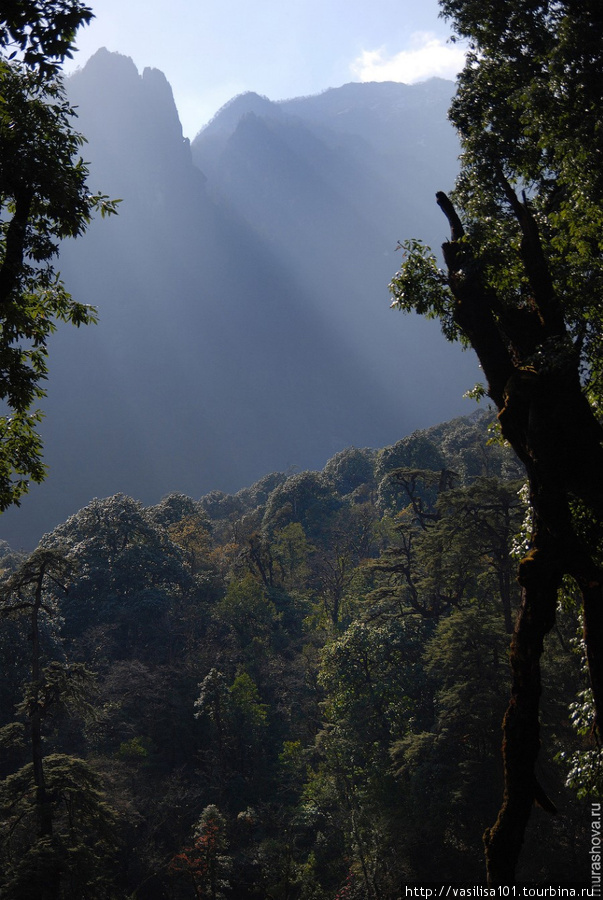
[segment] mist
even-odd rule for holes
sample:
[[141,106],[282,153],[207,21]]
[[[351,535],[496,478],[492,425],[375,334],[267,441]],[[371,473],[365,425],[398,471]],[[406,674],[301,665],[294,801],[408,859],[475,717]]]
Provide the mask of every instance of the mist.
[[79,113],[78,128],[86,135],[91,187],[122,200],[118,218],[93,222],[85,237],[64,244],[58,266],[73,297],[98,307],[100,324],[82,329],[61,327],[51,342],[49,379],[43,428],[48,480],[1,517],[0,536],[16,548],[31,549],[42,535],[93,498],[123,492],[149,504],[176,490],[197,498],[214,489],[233,492],[272,471],[322,468],[330,457],[346,447],[383,447],[414,431],[474,410],[462,395],[480,376],[473,357],[446,343],[436,324],[389,310],[388,284],[399,265],[398,240],[416,236],[436,248],[446,239],[446,225],[435,203],[435,191],[451,189],[457,170],[458,144],[445,115],[455,85],[436,79],[412,87],[395,83],[351,84],[314,96],[276,103],[251,93],[232,99],[190,144],[184,139],[169,84],[161,72],[147,68],[141,75],[131,59],[102,50],[68,80],[68,92]]

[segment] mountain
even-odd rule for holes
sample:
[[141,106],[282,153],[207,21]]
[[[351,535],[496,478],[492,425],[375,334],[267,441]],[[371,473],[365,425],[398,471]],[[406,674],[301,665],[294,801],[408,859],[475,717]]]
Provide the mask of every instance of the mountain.
[[434,191],[452,186],[458,148],[445,114],[454,86],[438,79],[411,87],[399,84],[350,84],[315,96],[275,103],[251,93],[236,97],[189,143],[183,136],[170,86],[161,72],[146,68],[141,75],[131,59],[102,50],[68,80],[69,95],[77,108],[91,170],[91,186],[123,200],[118,218],[93,222],[87,236],[64,245],[59,266],[72,295],[99,308],[100,325],[84,329],[60,328],[52,341],[44,433],[49,479],[0,520],[0,536],[14,546],[33,546],[41,535],[94,497],[124,492],[151,504],[175,489],[197,498],[213,489],[232,492],[273,470],[318,468],[344,447],[389,445],[411,431],[471,410],[461,395],[479,376],[474,360],[445,343],[435,324],[389,311],[387,284],[400,264],[396,241],[414,235],[436,246],[446,237],[446,224],[434,203]]

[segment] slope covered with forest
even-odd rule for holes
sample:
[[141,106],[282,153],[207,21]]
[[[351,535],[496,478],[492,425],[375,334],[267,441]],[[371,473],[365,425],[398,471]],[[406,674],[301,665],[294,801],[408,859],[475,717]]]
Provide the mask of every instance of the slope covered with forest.
[[[3,740],[0,798],[4,817],[0,884],[9,898],[35,888],[58,861],[66,897],[200,897],[397,900],[405,884],[437,882],[479,884],[483,878],[481,835],[496,813],[500,790],[500,722],[508,697],[507,645],[519,599],[511,555],[526,516],[522,474],[510,450],[488,439],[489,416],[479,415],[421,431],[379,451],[349,448],[331,458],[323,471],[277,472],[232,495],[214,491],[197,501],[175,493],[149,508],[122,494],[90,503],[45,537],[35,554],[24,560],[5,548],[3,606],[12,609],[1,636],[0,734]],[[576,616],[569,605],[550,641],[542,718],[547,740],[539,777],[563,815],[535,814],[520,874],[521,882],[586,883],[586,804],[570,786],[573,755],[584,748],[570,724],[568,706],[582,686]],[[32,697],[36,702],[53,837],[51,847],[36,837],[39,800],[31,790]],[[37,680],[31,674],[36,648],[42,657]],[[38,624],[37,649],[31,642],[32,615]]]

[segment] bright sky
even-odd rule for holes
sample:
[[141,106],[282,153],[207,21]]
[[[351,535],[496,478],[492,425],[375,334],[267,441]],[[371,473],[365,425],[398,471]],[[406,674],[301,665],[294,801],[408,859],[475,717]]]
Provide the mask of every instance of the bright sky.
[[96,17],[92,24],[78,33],[78,52],[66,72],[83,65],[99,46],[131,56],[140,71],[149,66],[163,70],[172,87],[185,134],[192,139],[204,124],[232,97],[248,89],[276,100],[312,94],[353,81],[420,81],[434,75],[453,79],[463,65],[462,48],[448,42],[451,30],[439,16],[437,0],[90,0]]

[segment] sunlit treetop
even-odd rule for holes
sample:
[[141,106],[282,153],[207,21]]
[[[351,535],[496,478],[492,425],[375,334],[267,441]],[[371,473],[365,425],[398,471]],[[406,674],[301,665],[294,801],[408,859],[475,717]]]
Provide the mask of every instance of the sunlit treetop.
[[20,59],[25,65],[38,69],[43,75],[55,75],[64,59],[73,57],[75,34],[80,25],[89,23],[93,17],[92,10],[79,0],[4,0],[0,17],[0,46],[8,57]]

